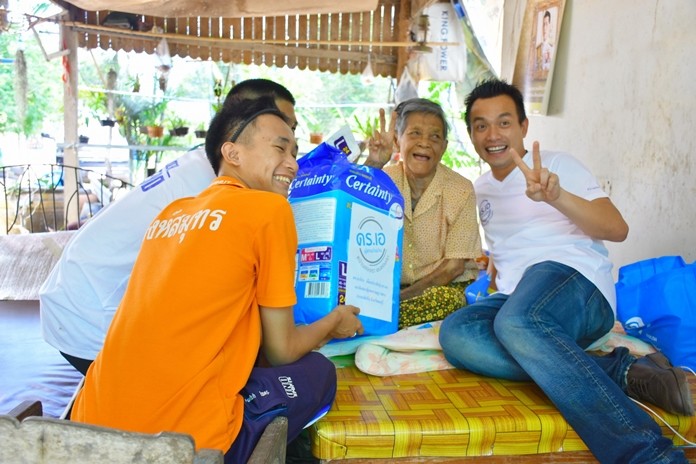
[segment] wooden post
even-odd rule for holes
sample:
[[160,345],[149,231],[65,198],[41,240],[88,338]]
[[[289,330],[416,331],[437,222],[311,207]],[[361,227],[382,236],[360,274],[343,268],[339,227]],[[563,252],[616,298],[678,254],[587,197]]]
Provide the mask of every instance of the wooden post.
[[[63,48],[69,52],[63,58],[64,102],[64,158],[63,165],[71,167],[79,167],[78,150],[78,111],[77,107],[78,99],[78,71],[77,48],[77,33],[65,26],[61,26],[61,39]],[[79,195],[77,181],[77,170],[65,169],[63,177],[65,223],[69,224],[78,220],[79,216]]]
[[[397,20],[397,35],[395,39],[399,41],[409,41],[409,36],[411,16],[412,8],[411,1],[406,0],[401,2],[400,9]],[[399,48],[397,55],[396,75],[397,83],[399,82],[404,69],[407,65],[410,51],[408,48]]]

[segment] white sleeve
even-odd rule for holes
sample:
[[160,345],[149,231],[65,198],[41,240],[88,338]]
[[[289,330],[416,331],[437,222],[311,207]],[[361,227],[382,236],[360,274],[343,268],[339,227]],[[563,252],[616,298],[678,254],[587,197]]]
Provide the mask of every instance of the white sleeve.
[[590,201],[600,198],[608,197],[608,195],[603,191],[594,175],[577,159],[567,154],[556,154],[552,159],[548,170],[557,174],[562,188],[573,194]]

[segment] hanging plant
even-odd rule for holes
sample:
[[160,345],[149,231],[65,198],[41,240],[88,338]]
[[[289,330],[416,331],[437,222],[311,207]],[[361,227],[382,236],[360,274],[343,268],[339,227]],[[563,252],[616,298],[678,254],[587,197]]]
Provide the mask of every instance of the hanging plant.
[[10,22],[8,18],[8,0],[0,0],[0,33],[8,31],[10,26]]
[[205,138],[207,134],[206,126],[202,121],[197,127],[195,131],[195,136],[198,138]]
[[17,114],[18,128],[20,132],[25,132],[25,127],[27,107],[27,93],[28,85],[27,66],[23,50],[19,49],[16,53],[15,62],[15,100],[17,108]]
[[114,112],[114,97],[113,92],[116,88],[118,74],[113,68],[111,68],[107,74],[107,78],[106,87],[108,91],[107,98],[107,104],[108,120],[112,119]]
[[171,67],[166,65],[161,65],[156,68],[160,72],[158,79],[159,88],[162,92],[166,92],[167,88],[168,81],[168,77]]
[[223,87],[222,79],[215,79],[213,90],[215,97],[219,99],[222,95]]

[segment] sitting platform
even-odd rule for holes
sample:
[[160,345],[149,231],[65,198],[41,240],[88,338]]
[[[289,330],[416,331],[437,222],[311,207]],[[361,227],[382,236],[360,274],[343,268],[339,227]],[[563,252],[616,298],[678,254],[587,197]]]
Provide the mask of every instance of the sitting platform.
[[[515,382],[483,377],[466,371],[453,369],[385,377],[367,375],[354,366],[338,368],[338,389],[336,401],[330,412],[310,429],[313,454],[324,461],[343,460],[358,463],[374,462],[378,459],[401,462],[488,462],[492,463],[597,462],[582,441],[540,389],[531,382]],[[676,416],[654,408],[677,432],[691,442],[696,440],[696,417]],[[662,423],[664,434],[680,446],[686,443]],[[692,396],[696,399],[696,376],[688,375]],[[696,448],[686,449],[690,462],[696,463]]]

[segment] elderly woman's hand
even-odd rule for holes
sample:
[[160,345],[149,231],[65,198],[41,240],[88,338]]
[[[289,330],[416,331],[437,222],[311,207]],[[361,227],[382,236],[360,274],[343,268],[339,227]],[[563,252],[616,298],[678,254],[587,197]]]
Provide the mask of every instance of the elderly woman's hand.
[[390,161],[394,152],[395,128],[397,117],[395,112],[392,113],[388,129],[386,127],[386,118],[384,109],[380,109],[380,125],[379,130],[376,130],[368,141],[368,157],[364,164],[372,167],[381,168]]

